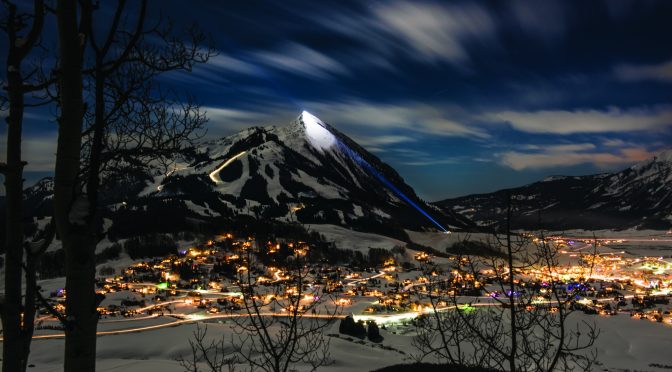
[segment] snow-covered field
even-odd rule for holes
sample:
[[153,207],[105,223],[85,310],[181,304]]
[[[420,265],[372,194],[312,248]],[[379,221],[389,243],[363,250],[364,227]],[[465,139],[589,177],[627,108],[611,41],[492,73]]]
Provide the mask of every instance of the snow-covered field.
[[[607,318],[580,314],[578,320],[595,321],[601,332],[595,346],[600,364],[596,370],[623,371],[627,370],[650,371],[664,371],[651,365],[669,365],[671,361],[669,352],[672,348],[672,326],[631,318],[626,315],[619,315]],[[188,339],[196,328],[195,324],[186,324],[139,333],[102,336],[98,338],[97,370],[102,371],[183,371],[174,358],[189,353]],[[410,335],[395,335],[381,329],[381,334],[384,338],[382,345],[394,350],[383,349],[378,345],[365,340],[362,344],[330,336],[330,353],[334,363],[319,370],[327,371],[367,371],[389,365],[400,363],[410,363],[409,354],[413,353]],[[62,365],[63,339],[50,340],[37,340],[33,342],[30,363],[34,365],[33,371],[61,371]],[[208,335],[214,338],[223,337],[228,340],[233,333],[229,324],[208,323]],[[338,334],[338,323],[334,324],[326,333],[331,334]],[[147,324],[156,324],[156,320],[147,320]]]
[[[188,340],[196,329],[195,323],[139,333],[105,336],[99,336],[97,346],[97,371],[108,371],[142,372],[149,371],[184,371],[174,359],[181,355],[187,357],[190,352]],[[367,371],[381,366],[404,362],[404,355],[397,351],[383,349],[367,340],[362,344],[335,337],[329,337],[332,364],[320,369],[327,371]],[[63,340],[37,340],[33,343],[30,363],[34,365],[33,371],[62,371]],[[208,323],[208,336],[214,338],[224,337],[228,340],[234,334],[230,324]],[[382,331],[386,338],[382,345],[396,345],[408,351],[410,338],[402,336],[389,337]],[[325,333],[330,334],[338,334],[338,323],[334,323]],[[394,343],[385,342],[390,339],[395,340]]]
[[337,248],[342,249],[349,249],[357,251],[361,251],[366,254],[369,248],[381,248],[390,249],[396,246],[404,246],[407,244],[399,240],[388,237],[375,234],[359,232],[339,226],[327,224],[317,224],[315,225],[305,225],[309,230],[318,232],[325,237],[327,241],[334,242]]
[[[653,365],[672,366],[672,324],[664,324],[632,318],[625,313],[610,317],[592,316],[576,313],[576,321],[596,322],[600,335],[594,347],[597,352],[599,364],[595,370],[622,371],[630,370],[647,371],[665,371]],[[190,352],[188,341],[196,327],[195,323],[184,322],[178,325],[133,333],[99,336],[97,343],[97,370],[102,371],[183,371],[175,359],[180,355],[186,355]],[[409,356],[415,352],[411,345],[412,333],[393,334],[381,329],[385,349],[366,340],[360,343],[330,336],[330,352],[334,363],[319,370],[327,371],[368,371],[388,365],[413,362]],[[312,225],[312,229],[322,234],[340,248],[359,250],[365,253],[371,247],[388,249],[404,243],[395,239],[377,235],[357,232],[333,225]],[[672,243],[664,242],[671,237],[664,232],[596,232],[596,235],[617,238],[629,237],[635,241],[621,243],[625,246],[614,245],[614,249],[624,249],[639,254],[652,250],[665,255],[672,255]],[[61,371],[64,341],[60,339],[41,339],[33,341],[30,358],[31,371]],[[465,237],[457,234],[432,233],[407,231],[410,237],[415,242],[442,250],[447,246]],[[233,334],[230,323],[209,320],[208,333],[210,337],[230,339]],[[167,323],[168,319],[148,317],[144,319],[131,321],[135,328]],[[46,292],[63,286],[63,278],[44,281],[41,284]],[[124,329],[124,325],[106,321],[100,324],[100,330]],[[127,266],[132,261],[128,257],[104,265],[119,267]],[[563,236],[592,236],[592,232],[577,231],[565,232]],[[324,332],[330,334],[338,334],[338,321]],[[662,310],[672,310],[671,305],[663,305]],[[471,236],[471,239],[484,239],[484,236]],[[306,370],[308,366],[298,366],[299,370]]]
[[486,234],[478,233],[453,233],[447,234],[443,232],[415,232],[417,231],[406,230],[409,237],[413,242],[434,248],[440,251],[445,251],[445,249],[455,243],[466,240],[475,241],[486,241],[490,237]]

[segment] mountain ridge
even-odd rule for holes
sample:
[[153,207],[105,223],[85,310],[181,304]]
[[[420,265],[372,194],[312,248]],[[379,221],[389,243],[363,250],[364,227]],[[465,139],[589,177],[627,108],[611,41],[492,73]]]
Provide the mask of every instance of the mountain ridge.
[[441,200],[433,203],[444,210],[459,213],[481,226],[496,226],[502,224],[508,194],[512,196],[516,217],[512,224],[518,228],[542,228],[556,230],[581,228],[589,230],[606,229],[647,228],[664,230],[672,227],[672,150],[665,150],[653,157],[616,172],[581,176],[549,176],[539,181],[518,187],[500,190],[490,193],[475,194]]
[[[175,219],[164,224],[178,230],[181,224],[215,224],[245,215],[251,218],[308,224],[327,223],[404,239],[404,230],[475,229],[500,225],[506,206],[506,194],[512,193],[518,216],[514,226],[524,228],[567,229],[571,228],[600,229],[648,228],[669,229],[672,224],[672,149],[618,172],[581,176],[552,175],[528,185],[481,194],[475,194],[429,203],[419,198],[398,172],[334,127],[307,112],[285,126],[250,127],[228,136],[203,142],[190,150],[190,155],[178,161],[166,173],[137,175],[108,187],[103,197],[101,218],[114,234],[129,235],[143,232],[136,227],[152,218],[153,230],[168,216]],[[47,177],[26,189],[26,208],[48,216],[53,182]]]
[[[101,224],[106,226],[106,232],[116,237],[126,237],[144,233],[179,229],[182,225],[217,226],[238,218],[248,218],[307,224],[334,224],[357,230],[408,240],[405,230],[437,230],[458,229],[473,225],[466,219],[450,212],[445,212],[421,200],[398,172],[334,127],[307,112],[303,113],[288,125],[247,128],[232,135],[200,143],[188,151],[189,155],[177,160],[166,173],[132,175],[105,189],[100,217]],[[32,204],[49,199],[48,180],[44,180],[25,191]]]

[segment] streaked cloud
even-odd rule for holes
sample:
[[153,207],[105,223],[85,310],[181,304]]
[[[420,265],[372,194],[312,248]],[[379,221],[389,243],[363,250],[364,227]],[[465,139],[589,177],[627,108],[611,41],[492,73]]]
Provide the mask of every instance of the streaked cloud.
[[[28,165],[23,169],[27,172],[47,172],[54,171],[57,143],[57,133],[40,133],[36,134],[32,134],[24,134],[22,141],[22,160],[26,161]],[[3,149],[0,153],[0,162],[4,162],[6,158],[5,152],[7,141],[6,135],[3,134],[0,138],[0,148]]]
[[379,130],[383,133],[396,130],[404,132],[406,136],[411,135],[425,135],[447,137],[468,137],[474,139],[481,139],[490,138],[490,134],[481,127],[453,120],[451,110],[443,110],[439,107],[424,104],[416,102],[400,102],[392,104],[384,103],[375,103],[361,100],[351,99],[342,102],[324,103],[319,102],[306,104],[310,111],[323,119],[336,123],[340,126],[366,128],[372,130]]
[[315,23],[357,40],[377,52],[390,57],[403,55],[425,62],[446,62],[456,65],[462,65],[469,60],[469,53],[465,44],[474,40],[492,40],[496,27],[495,22],[488,11],[476,4],[438,4],[424,1],[408,2],[389,2],[373,3],[368,9],[368,13],[342,11],[336,14],[312,19]]
[[589,143],[579,143],[575,144],[571,144],[549,145],[542,145],[530,144],[519,146],[519,148],[526,150],[543,150],[547,152],[558,153],[571,152],[582,151],[586,151],[591,150],[596,148],[595,144]]
[[544,110],[528,112],[524,111],[504,111],[487,114],[483,116],[484,120],[507,123],[517,130],[530,133],[569,134],[584,133],[630,132],[635,131],[658,130],[672,126],[672,106],[656,106],[627,109],[612,107],[606,110],[589,109],[579,110]]
[[267,117],[268,114],[260,112],[251,111],[236,109],[213,107],[204,107],[203,109],[209,121],[216,124],[221,123],[225,123],[228,125],[238,125],[242,127],[248,127],[252,122],[261,120]]
[[672,82],[672,60],[658,64],[644,65],[635,65],[625,64],[614,67],[614,73],[617,79],[627,82],[640,81],[647,81]]
[[[350,75],[349,70],[342,64],[334,58],[302,44],[290,40],[272,49],[240,51],[238,57],[220,51],[205,64],[194,66],[193,71],[180,71],[168,73],[165,78],[171,80],[181,82],[189,82],[200,81],[206,84],[220,84],[238,76],[251,77],[263,80],[272,71],[277,71],[315,79],[323,79],[338,76]],[[374,61],[376,65],[385,67],[386,61]],[[246,87],[237,87],[238,90]]]
[[177,70],[179,71],[172,71],[162,75],[162,79],[170,81],[191,84],[197,83],[202,84],[216,84],[220,85],[224,82],[226,82],[232,77],[241,75],[252,76],[259,73],[258,67],[253,63],[231,55],[219,51],[218,54],[210,58],[208,63],[195,65],[191,71]]
[[405,160],[400,161],[399,163],[404,165],[417,166],[426,166],[445,165],[458,164],[475,163],[473,162],[482,163],[488,163],[493,161],[493,159],[485,158],[481,157],[463,156],[451,156],[435,157],[430,154],[424,154],[426,155],[421,155]]
[[395,148],[391,150],[392,153],[397,154],[404,156],[411,157],[421,157],[419,156],[426,157],[431,156],[431,153],[425,151],[407,148]]
[[229,135],[248,128],[252,126],[287,125],[292,119],[300,114],[300,112],[291,111],[285,107],[280,107],[269,104],[262,109],[258,107],[244,108],[234,108],[207,106],[203,107],[208,119],[208,138],[218,138]]
[[[458,137],[479,140],[490,139],[490,134],[482,127],[451,119],[454,114],[450,109],[443,110],[437,107],[416,102],[378,103],[352,98],[343,101],[331,102],[304,102],[304,108],[313,114],[330,123],[365,146],[382,150],[387,146],[420,141],[424,137]],[[286,105],[263,104],[263,107],[253,106],[246,108],[204,107],[207,113],[211,137],[226,135],[253,125],[259,126],[272,125],[286,125],[301,113],[298,109],[294,110]]]
[[250,54],[256,61],[265,65],[270,68],[281,70],[298,75],[314,78],[328,78],[337,75],[349,75],[350,73],[348,69],[334,58],[301,44],[294,42],[288,42],[276,50],[272,51],[257,51]]
[[209,60],[207,64],[203,65],[206,68],[210,68],[214,70],[226,70],[243,74],[254,74],[257,70],[256,66],[242,59],[227,55],[220,52],[220,53]]
[[428,158],[415,160],[401,161],[400,164],[412,166],[428,166],[437,165],[456,164],[463,163],[466,159],[459,157],[449,157],[445,158]]
[[631,147],[635,145],[631,142],[625,141],[621,139],[617,138],[606,138],[601,141],[602,146],[609,147]]
[[371,146],[376,147],[383,145],[389,145],[401,143],[414,142],[418,139],[411,136],[399,135],[383,135],[381,136],[364,137],[360,138],[355,135],[353,139],[361,145],[367,147]]
[[539,151],[529,152],[509,151],[498,154],[500,164],[504,165],[518,171],[530,169],[547,169],[561,167],[567,167],[582,164],[591,164],[602,168],[635,163],[652,157],[655,153],[650,151],[643,147],[632,147],[621,149],[615,152],[597,151],[590,151],[597,147],[592,144],[580,144],[574,145],[569,144],[563,145],[539,147]]

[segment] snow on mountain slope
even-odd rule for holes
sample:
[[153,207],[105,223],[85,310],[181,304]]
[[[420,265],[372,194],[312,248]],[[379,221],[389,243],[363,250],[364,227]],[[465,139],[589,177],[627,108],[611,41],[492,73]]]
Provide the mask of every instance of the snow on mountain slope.
[[143,175],[145,186],[139,191],[108,202],[110,209],[105,215],[117,228],[123,225],[129,230],[140,229],[139,223],[168,224],[178,229],[180,224],[219,221],[241,215],[253,216],[257,218],[299,222],[309,224],[334,224],[361,231],[377,233],[400,239],[408,239],[403,229],[415,230],[463,227],[471,224],[468,220],[451,212],[444,212],[423,202],[396,171],[333,127],[307,112],[304,112],[287,126],[252,127],[230,136],[200,144],[189,151],[190,156],[178,160],[168,173],[157,175]]
[[661,153],[651,159],[639,163],[619,172],[577,177],[553,176],[536,183],[513,189],[503,190],[488,194],[472,195],[441,201],[434,204],[446,210],[462,214],[481,225],[501,224],[506,206],[506,194],[511,193],[514,207],[517,208],[515,226],[531,228],[541,227],[555,230],[576,228],[591,229],[622,229],[631,227],[657,229],[667,229],[672,227],[672,149]]
[[[406,242],[402,241],[382,235],[353,231],[341,226],[326,224],[309,225],[310,230],[318,232],[329,242],[333,242],[338,249],[348,249],[362,252],[367,255],[369,248],[378,248],[391,249],[397,246],[405,247]],[[445,234],[435,233],[445,236],[449,236],[453,234]],[[419,236],[423,233],[417,233]]]

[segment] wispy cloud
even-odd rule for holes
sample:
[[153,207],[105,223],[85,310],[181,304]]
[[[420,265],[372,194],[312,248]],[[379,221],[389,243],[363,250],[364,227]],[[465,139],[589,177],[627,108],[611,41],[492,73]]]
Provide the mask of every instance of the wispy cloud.
[[427,157],[432,155],[429,152],[420,150],[405,148],[396,148],[391,150],[392,153],[398,154],[403,156],[412,157]]
[[[195,81],[207,84],[219,84],[235,77],[241,76],[265,79],[266,75],[272,71],[287,72],[296,75],[316,79],[332,78],[336,76],[350,75],[350,71],[336,59],[302,44],[291,41],[287,41],[277,47],[270,50],[254,50],[242,51],[236,56],[220,52],[209,60],[207,64],[196,65],[192,71],[181,71],[169,73],[163,78],[178,82],[193,83]],[[382,66],[387,62],[377,60],[376,64]]]
[[209,59],[208,63],[195,65],[191,71],[172,71],[162,75],[162,78],[170,81],[191,84],[221,84],[233,77],[242,75],[253,76],[259,74],[259,68],[253,63],[245,60],[241,58],[226,54],[220,51],[217,55]]
[[[344,101],[328,102],[304,102],[304,107],[313,114],[330,123],[351,137],[371,151],[380,152],[395,148],[399,145],[430,139],[443,138],[468,138],[475,141],[484,141],[492,137],[483,127],[451,118],[458,117],[463,113],[455,113],[451,109],[432,106],[416,102],[381,103],[371,102],[354,98],[349,98]],[[209,121],[210,137],[227,135],[250,126],[285,125],[301,113],[283,105],[264,104],[263,107],[252,106],[247,108],[205,107]]]
[[[606,110],[551,110],[527,112],[506,111],[482,115],[474,114],[447,106],[430,105],[412,101],[389,103],[372,102],[351,97],[342,101],[328,102],[304,102],[305,108],[351,137],[370,151],[382,154],[397,165],[428,166],[446,164],[462,164],[476,161],[495,162],[518,171],[530,169],[548,169],[586,164],[591,164],[600,168],[606,168],[630,164],[653,156],[652,149],[661,147],[651,142],[643,142],[641,137],[623,138],[624,133],[644,133],[645,138],[658,131],[662,133],[672,128],[672,108],[664,106],[623,110],[614,108]],[[299,113],[277,104],[264,110],[213,108],[208,109],[212,127],[229,132],[253,125],[285,125]],[[436,141],[442,138],[468,138],[476,148],[494,147],[492,158],[488,156],[478,158],[441,154],[416,146],[423,141]],[[539,138],[539,143],[508,144],[497,140],[497,128],[487,124],[489,120],[510,123],[516,130],[528,133],[528,138]],[[565,141],[568,135],[581,135],[581,141],[560,143],[549,143],[548,134],[563,136]]]
[[332,30],[352,38],[383,55],[389,56],[404,55],[419,60],[432,63],[441,61],[460,66],[469,60],[469,53],[465,45],[469,40],[491,40],[495,32],[496,25],[488,11],[475,4],[457,4],[445,6],[428,2],[396,2],[374,3],[369,9],[368,13],[342,11],[336,14],[317,18],[313,21]]
[[542,150],[549,153],[562,153],[571,152],[586,151],[595,149],[596,147],[593,143],[577,143],[575,144],[544,145],[528,144],[519,146],[519,148],[525,150],[540,151]]
[[414,166],[428,166],[437,165],[454,164],[463,163],[466,159],[459,157],[449,157],[447,158],[431,158],[419,159],[415,160],[401,161],[400,164]]
[[659,130],[672,125],[672,108],[668,106],[656,106],[650,108],[646,107],[629,109],[621,109],[614,107],[604,110],[587,109],[570,111],[566,110],[545,110],[529,112],[523,111],[503,111],[484,115],[485,120],[508,123],[514,128],[520,131],[531,133],[570,134],[579,133],[593,133],[626,132],[652,130]]
[[357,129],[380,130],[382,134],[396,130],[405,132],[404,136],[413,135],[420,135],[450,137],[468,137],[474,139],[483,139],[490,138],[490,134],[480,127],[451,119],[451,112],[437,107],[414,102],[399,102],[394,104],[366,102],[362,100],[352,99],[346,101],[330,103],[307,103],[306,106],[315,114],[326,120]]
[[350,73],[348,69],[334,58],[301,44],[294,42],[288,42],[281,47],[274,51],[256,51],[251,54],[255,60],[271,68],[281,70],[295,74],[315,78],[328,78],[337,75],[349,75]]
[[433,157],[429,154],[423,156],[419,156],[413,159],[403,160],[399,162],[400,164],[414,166],[431,166],[435,165],[456,164],[461,164],[477,162],[480,163],[486,163],[491,162],[494,160],[486,158],[478,157],[463,156]]
[[279,125],[288,124],[290,119],[300,114],[297,112],[291,111],[284,107],[275,106],[268,104],[262,109],[246,108],[234,108],[207,106],[203,108],[208,119],[208,137],[215,138],[226,136],[253,126]]
[[253,74],[257,72],[256,66],[251,63],[239,58],[234,57],[230,55],[220,53],[209,60],[207,64],[203,65],[219,71],[226,70],[243,74]]
[[221,122],[229,124],[238,123],[246,126],[250,123],[256,121],[266,118],[268,114],[259,112],[235,109],[215,107],[205,107],[203,108],[209,120],[216,123]]
[[622,149],[616,152],[597,151],[593,151],[597,146],[587,143],[572,145],[573,144],[548,146],[538,148],[538,151],[531,152],[509,151],[498,154],[500,164],[504,165],[518,171],[529,169],[543,169],[559,167],[565,167],[589,163],[603,168],[612,166],[629,164],[647,159],[655,154],[643,147],[631,147]]
[[[632,142],[623,140],[618,138],[605,138],[603,139],[602,140],[601,145],[607,147],[632,147],[637,146]],[[659,147],[661,146],[656,146]]]
[[672,82],[672,60],[663,63],[648,65],[637,65],[625,64],[614,67],[614,73],[617,79],[628,82],[637,81],[649,81]]
[[[22,142],[22,159],[27,162],[25,169],[26,172],[48,172],[54,170],[56,155],[56,133],[41,133],[37,134],[24,134]],[[0,136],[0,148],[6,149],[6,135]],[[0,162],[4,162],[6,157],[4,149],[0,154]]]
[[389,145],[401,143],[414,142],[418,139],[410,136],[400,135],[381,135],[383,136],[362,137],[354,136],[354,140],[360,144],[367,147],[371,146],[376,147],[383,145]]

